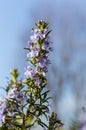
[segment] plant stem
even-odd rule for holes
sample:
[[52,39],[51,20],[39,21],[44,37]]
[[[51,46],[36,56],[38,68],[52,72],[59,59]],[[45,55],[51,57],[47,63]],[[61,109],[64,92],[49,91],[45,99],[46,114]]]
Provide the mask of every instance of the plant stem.
[[23,115],[23,119],[22,130],[25,130],[25,115]]

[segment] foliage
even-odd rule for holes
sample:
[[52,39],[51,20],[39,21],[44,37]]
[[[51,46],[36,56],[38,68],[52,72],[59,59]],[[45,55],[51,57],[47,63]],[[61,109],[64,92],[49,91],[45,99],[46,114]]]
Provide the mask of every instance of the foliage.
[[[49,52],[52,51],[52,47],[50,45],[51,41],[50,43],[49,35],[51,31],[48,27],[48,23],[44,21],[37,21],[39,22],[35,24],[37,28],[33,29],[32,28],[33,34],[30,38],[31,38],[31,41],[28,41],[28,45],[25,49],[27,50],[27,61],[28,63],[24,73],[25,77],[23,80],[19,80],[18,77],[18,73],[17,69],[15,69],[11,71],[11,80],[10,78],[7,88],[6,86],[6,91],[7,93],[3,100],[1,101],[0,102],[0,130],[29,130],[33,128],[35,124],[37,124],[41,126],[45,130],[55,130],[63,125],[63,124],[58,118],[56,113],[52,112],[50,112],[49,105],[50,107],[49,100],[52,98],[48,96],[49,90],[46,90],[47,81],[46,74],[48,70],[48,66],[50,63],[49,56]],[[42,122],[42,117],[43,115],[46,119],[46,124],[43,120]]]

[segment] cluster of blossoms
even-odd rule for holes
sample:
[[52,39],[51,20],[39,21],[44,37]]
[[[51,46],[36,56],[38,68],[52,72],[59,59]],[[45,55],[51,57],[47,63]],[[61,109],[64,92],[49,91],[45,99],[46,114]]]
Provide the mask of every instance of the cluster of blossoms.
[[[53,49],[50,46],[50,42],[48,34],[52,31],[49,31],[48,27],[48,23],[43,21],[39,21],[36,25],[37,28],[36,29],[32,29],[33,34],[30,38],[30,41],[28,41],[28,47],[26,48],[28,51],[27,56],[28,64],[26,68],[25,73],[24,73],[26,77],[26,84],[28,85],[28,89],[30,93],[31,99],[32,97],[31,103],[33,99],[34,104],[30,105],[29,112],[30,114],[30,109],[33,110],[34,115],[34,119],[36,117],[39,117],[35,119],[38,120],[38,124],[43,125],[40,118],[38,118],[42,115],[45,115],[47,117],[47,115],[49,112],[49,103],[48,101],[49,97],[47,97],[47,95],[49,91],[45,92],[43,92],[43,87],[44,89],[47,83],[46,74],[48,70],[48,68],[47,68],[50,63],[49,56],[49,52]],[[30,99],[29,100],[30,102]]]
[[[48,66],[50,63],[49,56],[49,52],[52,51],[52,47],[50,45],[51,41],[50,43],[49,33],[51,32],[48,27],[48,23],[43,21],[39,21],[36,25],[37,28],[36,29],[32,29],[33,33],[34,34],[30,37],[30,41],[28,41],[28,48],[26,48],[28,51],[27,55],[28,65],[26,68],[25,75],[27,80],[26,81],[28,85],[28,89],[31,90],[31,95],[34,100],[34,104],[33,104],[32,108],[36,110],[35,113],[37,113],[35,116],[39,117],[38,124],[40,124],[44,129],[49,130],[55,130],[58,126],[62,125],[60,121],[59,122],[60,125],[58,125],[58,121],[57,117],[55,113],[52,114],[51,118],[49,118],[49,126],[48,126],[42,122],[41,121],[40,116],[43,115],[48,118],[47,114],[49,113],[49,105],[46,105],[49,103],[48,100],[51,97],[48,97],[48,93],[49,91],[43,93],[43,88],[45,88],[47,83],[46,74],[48,71]],[[52,120],[54,120],[53,122],[52,124]],[[39,110],[40,112],[37,111]],[[39,102],[41,103],[38,103]]]
[[21,104],[25,103],[23,102],[24,98],[24,92],[21,92],[19,88],[18,90],[18,87],[15,85],[14,84],[8,92],[6,99],[11,101],[14,100],[16,100],[14,101]]
[[22,105],[26,104],[25,103],[25,97],[24,92],[22,92],[19,90],[18,89],[16,85],[13,85],[11,89],[8,91],[7,95],[2,102],[1,100],[0,103],[0,123],[1,127],[3,123],[4,124],[7,120],[7,123],[8,127],[12,127],[11,123],[12,125],[12,118],[16,118],[14,117],[19,114],[21,111],[22,113],[21,106]]
[[49,51],[53,50],[52,49],[50,46],[49,36],[48,35],[50,32],[47,27],[47,25],[45,22],[44,24],[46,24],[46,25],[44,25],[46,27],[43,27],[42,23],[43,24],[43,23],[44,22],[40,21],[41,27],[36,29],[33,29],[33,35],[31,37],[31,41],[28,41],[28,45],[29,49],[28,50],[27,57],[28,61],[29,61],[35,66],[28,65],[26,68],[25,74],[27,78],[29,78],[34,79],[34,77],[36,81],[35,84],[38,85],[39,85],[40,82],[39,75],[46,76],[46,72],[48,71],[47,66],[48,68],[48,64],[50,64],[49,55]]
[[[43,127],[43,129],[50,130],[54,130],[61,126],[62,125],[61,121],[57,119],[57,114],[56,114],[53,112],[50,117],[49,114],[50,114],[49,107],[50,106],[49,101],[50,97],[48,95],[49,90],[45,91],[47,90],[45,88],[47,83],[46,74],[48,70],[48,68],[47,68],[50,63],[49,56],[49,52],[52,51],[52,47],[50,47],[50,43],[49,34],[51,32],[48,28],[48,23],[44,21],[39,21],[37,25],[36,23],[36,29],[33,29],[33,36],[32,34],[31,39],[28,43],[28,47],[26,48],[28,51],[27,56],[28,64],[24,73],[26,77],[25,77],[24,81],[20,82],[19,83],[17,79],[18,75],[17,70],[15,70],[11,73],[12,77],[11,81],[7,88],[6,87],[7,94],[4,99],[4,100],[0,102],[0,123],[1,121],[0,127],[1,125],[0,130],[31,130],[31,129],[35,124],[35,123]],[[45,124],[41,119],[42,115],[43,116],[48,120],[48,125]]]
[[0,101],[0,126],[2,126],[2,123],[6,122],[5,121],[5,115],[6,107],[6,103],[4,101]]

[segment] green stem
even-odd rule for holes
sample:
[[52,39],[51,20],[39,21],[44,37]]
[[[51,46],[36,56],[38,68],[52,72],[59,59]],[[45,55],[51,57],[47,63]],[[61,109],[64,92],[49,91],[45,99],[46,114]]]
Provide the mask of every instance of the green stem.
[[23,119],[22,130],[25,130],[25,115],[23,115]]

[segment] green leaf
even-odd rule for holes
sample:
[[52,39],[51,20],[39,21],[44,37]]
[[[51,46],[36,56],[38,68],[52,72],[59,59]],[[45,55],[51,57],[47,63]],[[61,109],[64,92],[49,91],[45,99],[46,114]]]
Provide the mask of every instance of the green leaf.
[[41,96],[44,95],[48,94],[50,91],[50,90],[47,91],[41,94]]
[[14,123],[15,126],[21,128],[22,128],[22,124],[20,124]]
[[28,48],[24,48],[25,50],[29,50],[30,52],[30,49]]

